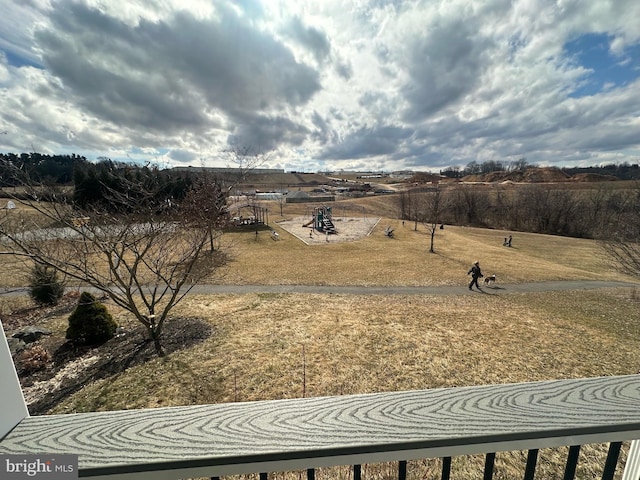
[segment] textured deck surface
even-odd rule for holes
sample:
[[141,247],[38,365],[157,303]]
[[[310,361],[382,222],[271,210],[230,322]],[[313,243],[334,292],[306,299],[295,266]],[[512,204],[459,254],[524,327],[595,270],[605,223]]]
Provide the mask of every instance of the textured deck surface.
[[640,375],[625,376],[359,395],[77,414],[28,417],[0,442],[0,454],[53,453],[79,454],[80,476],[125,474],[122,478],[163,478],[158,469],[177,477],[216,475],[249,471],[276,471],[327,465],[358,463],[563,445],[640,438]]

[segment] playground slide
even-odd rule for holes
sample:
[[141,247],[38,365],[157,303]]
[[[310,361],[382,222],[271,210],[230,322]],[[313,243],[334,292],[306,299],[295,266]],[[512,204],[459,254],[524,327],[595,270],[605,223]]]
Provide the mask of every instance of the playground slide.
[[307,227],[313,224],[314,223],[314,219],[311,219],[310,221],[304,224],[303,223],[303,227]]

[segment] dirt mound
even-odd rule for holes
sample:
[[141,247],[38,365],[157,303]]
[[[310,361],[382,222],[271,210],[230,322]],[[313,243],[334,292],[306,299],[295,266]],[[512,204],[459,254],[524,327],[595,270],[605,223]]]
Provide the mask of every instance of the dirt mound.
[[542,183],[559,182],[567,181],[570,177],[566,172],[554,167],[543,167],[541,168],[537,168],[527,169],[524,173],[524,181],[527,182],[543,182]]
[[536,167],[534,168],[529,168],[523,171],[514,171],[510,172],[504,171],[500,171],[490,172],[485,174],[469,175],[463,178],[463,182],[476,182],[499,183],[503,182],[526,183],[553,183],[570,181],[571,177],[567,173],[556,167]]
[[582,174],[577,174],[571,177],[571,180],[577,182],[594,182],[613,181],[617,181],[618,179],[617,177],[610,175],[606,175],[590,173],[580,173]]
[[447,178],[441,175],[421,172],[418,172],[407,180],[407,183],[421,184],[430,183],[439,183]]

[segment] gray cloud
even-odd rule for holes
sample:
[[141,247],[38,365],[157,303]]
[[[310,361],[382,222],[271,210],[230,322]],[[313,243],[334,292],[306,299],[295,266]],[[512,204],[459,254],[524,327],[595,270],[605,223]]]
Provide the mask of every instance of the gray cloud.
[[79,104],[98,117],[117,124],[169,132],[177,130],[204,130],[210,123],[209,114],[219,111],[235,120],[259,121],[263,114],[306,103],[320,88],[317,72],[295,60],[291,52],[274,38],[252,28],[230,9],[220,8],[220,20],[200,20],[186,12],[178,12],[170,20],[153,22],[141,19],[137,25],[132,27],[97,10],[78,3],[63,3],[51,14],[51,28],[37,31],[36,37],[43,51],[43,59],[49,71],[63,82],[64,86],[74,93]]
[[374,156],[393,154],[398,148],[399,143],[405,141],[412,133],[411,129],[395,126],[381,126],[373,128],[363,127],[350,134],[339,143],[332,145],[323,151],[319,158],[336,160],[345,159],[359,159]]
[[338,0],[309,3],[276,3],[265,0],[215,0],[192,8],[179,0],[125,0],[75,0],[56,0],[51,9],[48,0],[6,1],[0,21],[0,80],[2,84],[0,127],[0,149],[90,152],[105,156],[147,158],[197,165],[203,156],[213,159],[231,143],[273,151],[273,165],[329,165],[348,168],[380,166],[426,168],[524,156],[532,162],[552,163],[611,160],[637,162],[640,83],[637,79],[588,97],[571,98],[586,71],[579,58],[567,59],[563,47],[568,40],[592,33],[609,35],[619,55],[640,41],[640,3],[629,0],[614,2],[547,2],[543,0],[453,0],[438,3],[395,0],[370,0],[346,9]]
[[332,131],[330,126],[328,122],[321,116],[319,112],[315,111],[314,110],[311,121],[316,128],[316,130],[313,134],[316,139],[320,142],[325,143],[330,142],[332,138]]
[[298,16],[292,18],[286,31],[289,35],[312,52],[318,63],[322,63],[328,59],[331,52],[331,47],[330,42],[326,34],[317,28],[306,26]]
[[227,142],[229,145],[252,146],[263,152],[274,150],[280,144],[301,145],[310,132],[307,128],[283,116],[252,115],[245,121],[239,120],[236,127],[229,137]]
[[191,163],[199,157],[194,152],[185,150],[175,149],[177,150],[172,150],[168,153],[168,157],[173,160],[182,163]]
[[335,64],[335,71],[342,79],[346,80],[350,80],[354,73],[351,64],[341,61],[337,61]]
[[416,121],[427,118],[444,108],[458,101],[478,84],[482,71],[486,67],[488,58],[487,51],[490,41],[479,35],[474,22],[456,19],[444,19],[427,29],[424,36],[415,40],[410,47],[407,62],[407,70],[410,80],[404,87],[404,96],[410,104],[405,113],[405,118],[410,121]]

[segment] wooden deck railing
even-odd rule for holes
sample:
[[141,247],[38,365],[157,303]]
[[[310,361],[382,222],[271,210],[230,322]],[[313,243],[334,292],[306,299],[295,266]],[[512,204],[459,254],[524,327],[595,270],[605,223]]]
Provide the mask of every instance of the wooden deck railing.
[[[567,463],[556,478],[573,478],[580,451],[579,446],[590,443],[610,443],[609,455],[602,469],[602,478],[612,478],[619,461],[620,442],[640,439],[640,375],[592,378],[329,397],[44,416],[26,417],[22,406],[6,393],[17,386],[17,377],[4,376],[0,393],[4,417],[12,416],[14,425],[5,432],[0,432],[0,454],[79,454],[79,477],[131,479],[176,479],[192,477],[216,477],[233,474],[308,470],[308,477],[313,479],[314,468],[338,465],[354,465],[353,478],[359,478],[361,464],[398,461],[398,478],[404,478],[408,459],[443,458],[442,478],[448,478],[451,456],[486,453],[485,478],[491,478],[496,451],[529,450],[529,458],[522,478],[534,478],[537,450],[548,447],[571,446]],[[635,441],[628,456],[623,480],[637,480],[640,476],[640,449]]]

